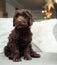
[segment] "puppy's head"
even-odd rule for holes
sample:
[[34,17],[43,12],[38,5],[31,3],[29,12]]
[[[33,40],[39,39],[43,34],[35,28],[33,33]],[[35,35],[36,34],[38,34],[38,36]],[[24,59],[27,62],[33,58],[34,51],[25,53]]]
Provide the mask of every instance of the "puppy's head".
[[15,11],[15,13],[13,19],[13,26],[15,26],[17,28],[23,28],[31,26],[33,23],[34,19],[30,11],[26,9],[21,9],[23,10],[19,10]]

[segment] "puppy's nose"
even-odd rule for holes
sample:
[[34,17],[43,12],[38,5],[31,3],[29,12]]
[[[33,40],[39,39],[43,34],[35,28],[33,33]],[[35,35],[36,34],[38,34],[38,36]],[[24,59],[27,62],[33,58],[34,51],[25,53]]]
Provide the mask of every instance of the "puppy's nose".
[[21,25],[22,24],[23,24],[27,23],[24,21],[19,21]]

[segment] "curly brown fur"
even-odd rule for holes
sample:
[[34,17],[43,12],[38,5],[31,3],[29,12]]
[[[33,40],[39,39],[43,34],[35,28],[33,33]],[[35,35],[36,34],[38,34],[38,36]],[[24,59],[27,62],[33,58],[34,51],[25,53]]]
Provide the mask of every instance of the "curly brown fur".
[[18,62],[16,61],[21,61],[21,57],[24,56],[24,59],[29,60],[33,59],[31,58],[33,57],[37,58],[41,56],[38,54],[34,51],[33,51],[31,43],[32,39],[32,34],[30,28],[30,27],[33,23],[34,19],[30,11],[25,9],[21,9],[23,10],[17,10],[14,15],[13,20],[13,25],[15,28],[14,29],[9,36],[9,40],[7,46],[5,46],[4,51],[5,55],[10,59],[13,59],[11,60]]

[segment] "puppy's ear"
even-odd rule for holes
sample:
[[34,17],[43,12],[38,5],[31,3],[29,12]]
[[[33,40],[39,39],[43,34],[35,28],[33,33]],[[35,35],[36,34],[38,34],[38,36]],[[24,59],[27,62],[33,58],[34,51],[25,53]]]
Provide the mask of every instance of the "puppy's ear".
[[31,26],[33,24],[34,18],[30,10],[26,10],[26,12],[25,12],[28,17],[29,21],[28,24],[29,22],[29,26]]
[[13,18],[13,26],[15,26],[15,18]]
[[18,16],[19,14],[17,9],[14,13],[13,20],[13,26],[15,26],[15,23],[16,19]]

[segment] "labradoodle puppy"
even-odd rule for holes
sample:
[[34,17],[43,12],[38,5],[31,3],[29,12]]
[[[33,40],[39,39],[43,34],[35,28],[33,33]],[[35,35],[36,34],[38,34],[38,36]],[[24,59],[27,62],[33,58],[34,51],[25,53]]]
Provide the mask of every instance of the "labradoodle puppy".
[[17,10],[14,15],[13,20],[13,25],[15,28],[14,29],[9,36],[9,40],[7,46],[5,46],[4,51],[5,55],[10,59],[17,62],[17,61],[21,61],[21,58],[23,55],[25,60],[30,60],[33,58],[31,57],[38,58],[41,56],[38,54],[34,51],[33,51],[31,43],[32,39],[32,34],[30,28],[33,23],[34,20],[32,15],[30,11],[26,9],[21,9],[23,10]]

